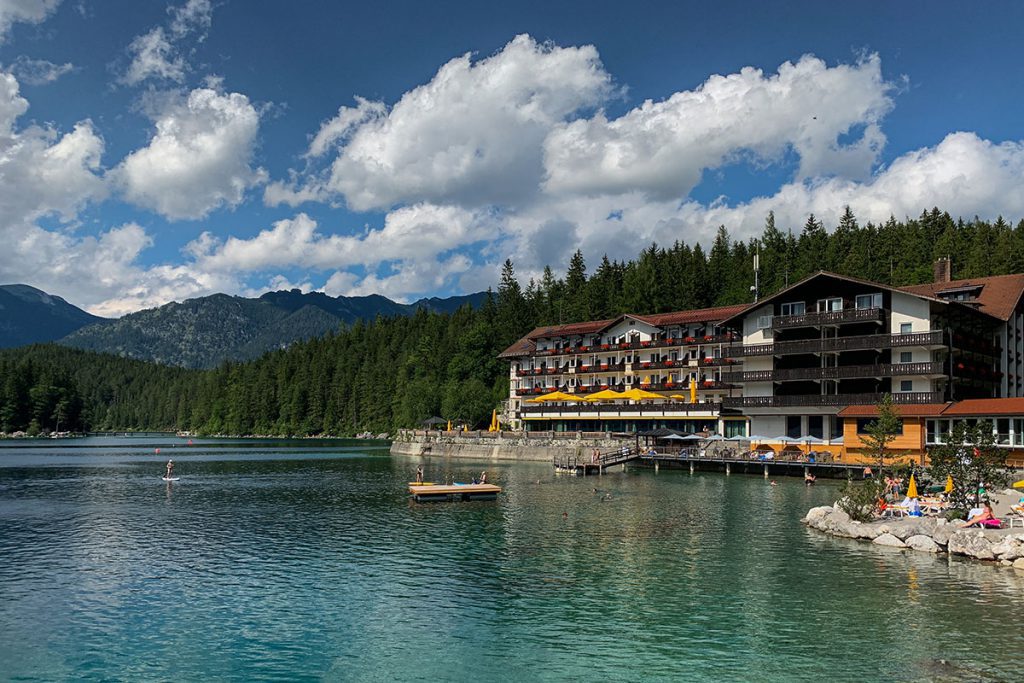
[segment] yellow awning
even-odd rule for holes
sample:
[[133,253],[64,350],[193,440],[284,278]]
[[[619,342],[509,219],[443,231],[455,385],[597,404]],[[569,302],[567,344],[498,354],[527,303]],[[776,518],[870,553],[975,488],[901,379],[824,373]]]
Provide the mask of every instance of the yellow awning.
[[584,399],[588,401],[609,400],[625,399],[628,398],[622,393],[610,389],[607,389],[587,395]]
[[526,402],[538,403],[564,401],[582,401],[584,399],[574,395],[559,391],[555,391],[550,393],[527,400]]
[[636,401],[642,400],[665,399],[663,395],[641,389],[634,387],[622,393],[620,397]]

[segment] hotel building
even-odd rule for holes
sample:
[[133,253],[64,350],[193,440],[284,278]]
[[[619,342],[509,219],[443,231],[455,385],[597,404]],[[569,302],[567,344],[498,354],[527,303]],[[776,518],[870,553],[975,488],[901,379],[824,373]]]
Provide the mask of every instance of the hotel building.
[[[726,436],[755,434],[764,436],[815,437],[830,443],[844,437],[844,407],[875,404],[886,393],[910,412],[937,415],[937,407],[964,400],[1024,396],[1024,274],[952,281],[947,260],[936,263],[936,282],[924,285],[898,288],[822,271],[753,304],[655,315],[623,315],[615,319],[537,328],[500,355],[511,362],[509,408],[513,428],[562,431],[635,431],[663,426],[695,432],[707,427]],[[537,404],[527,400],[557,390],[579,397],[607,387],[622,391],[636,386],[663,395],[666,401]],[[698,400],[690,402],[690,382],[696,382]]]

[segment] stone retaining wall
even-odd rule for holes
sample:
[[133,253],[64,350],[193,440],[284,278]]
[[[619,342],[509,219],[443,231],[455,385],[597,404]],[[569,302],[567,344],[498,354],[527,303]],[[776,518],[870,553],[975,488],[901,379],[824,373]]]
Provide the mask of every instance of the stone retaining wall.
[[854,521],[837,505],[812,508],[802,522],[811,528],[839,537],[859,539],[885,546],[934,553],[946,553],[997,562],[1024,571],[1024,531],[968,529],[961,528],[954,522],[932,517],[911,517],[865,523]]

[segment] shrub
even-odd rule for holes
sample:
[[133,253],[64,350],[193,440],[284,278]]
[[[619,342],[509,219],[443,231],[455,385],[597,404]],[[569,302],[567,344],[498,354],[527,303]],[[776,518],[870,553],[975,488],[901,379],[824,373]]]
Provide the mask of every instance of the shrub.
[[885,485],[873,479],[860,482],[849,480],[840,491],[842,496],[838,502],[839,507],[854,520],[864,522],[873,520],[878,506],[878,501],[882,496]]

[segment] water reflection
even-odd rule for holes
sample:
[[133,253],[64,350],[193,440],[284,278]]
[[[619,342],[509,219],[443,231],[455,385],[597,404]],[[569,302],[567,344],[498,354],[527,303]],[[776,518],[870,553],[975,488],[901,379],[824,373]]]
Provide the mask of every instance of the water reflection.
[[[773,488],[760,477],[679,472],[626,472],[586,478],[554,477],[548,466],[387,457],[363,444],[238,446],[217,444],[179,455],[181,482],[159,480],[163,458],[119,442],[76,451],[13,449],[0,456],[0,677],[155,679],[325,678],[334,680],[471,679],[488,679],[665,680],[859,680],[1010,679],[1023,643],[1009,625],[1006,606],[1020,599],[1023,583],[1012,571],[824,536],[795,523],[803,512],[835,495],[828,482],[812,488],[786,479]],[[421,461],[430,480],[468,481],[483,469],[506,491],[497,502],[411,504],[403,488]]]

